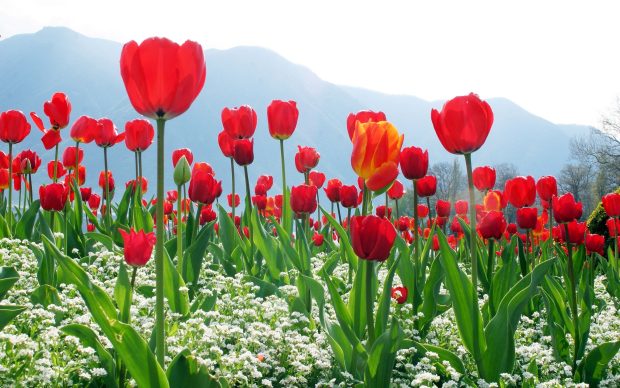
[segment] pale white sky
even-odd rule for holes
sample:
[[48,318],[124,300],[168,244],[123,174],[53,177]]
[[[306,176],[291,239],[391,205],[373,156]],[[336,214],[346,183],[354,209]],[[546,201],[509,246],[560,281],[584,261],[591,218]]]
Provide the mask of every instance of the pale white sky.
[[280,0],[217,1],[155,0],[146,1],[116,0],[98,1],[0,0],[0,34],[3,39],[14,34],[34,32],[45,26],[66,26],[86,35],[119,41],[140,40],[152,35],[165,36],[177,41],[189,38],[200,42],[206,48],[227,48],[240,45],[254,45],[270,48],[292,61],[307,66],[323,79],[336,83],[363,87],[389,93],[410,94],[429,100],[444,99],[474,91],[484,98],[507,97],[534,113],[554,122],[598,125],[601,115],[609,111],[620,91],[620,1],[561,1],[549,0],[489,1],[417,1],[411,0],[359,1],[317,0],[310,1]]

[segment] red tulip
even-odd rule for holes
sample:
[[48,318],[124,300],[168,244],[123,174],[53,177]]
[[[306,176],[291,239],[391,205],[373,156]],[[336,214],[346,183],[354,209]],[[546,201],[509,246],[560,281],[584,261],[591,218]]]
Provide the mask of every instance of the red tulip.
[[[86,170],[84,166],[80,165],[78,168],[78,175],[77,173],[78,181],[78,185],[82,186],[85,182],[86,174]],[[74,183],[76,175],[75,172],[75,168],[74,170],[66,175],[65,176],[65,185],[69,186],[69,187]],[[70,191],[71,195],[72,195],[73,191]]]
[[9,188],[9,176],[8,169],[2,168],[0,168],[0,193],[4,190]]
[[246,139],[239,139],[233,141],[233,158],[236,163],[241,166],[245,166],[251,164],[254,159],[254,152],[253,150],[254,140]]
[[95,142],[98,146],[103,148],[110,147],[124,140],[125,136],[125,133],[118,134],[117,129],[112,120],[106,118],[102,118],[97,121],[97,129],[95,132]]
[[24,150],[15,156],[13,162],[19,164],[18,168],[13,167],[13,173],[18,171],[23,174],[33,174],[37,172],[39,167],[41,163],[41,160],[38,155],[34,151],[30,150]]
[[424,197],[429,197],[436,194],[437,181],[436,177],[429,175],[415,181],[417,191],[419,197],[423,198]]
[[582,214],[582,202],[576,202],[571,192],[558,197],[553,197],[552,202],[553,211],[553,215],[557,223],[563,223],[572,221],[576,220],[580,218]]
[[9,161],[7,153],[6,155],[3,151],[0,151],[0,169],[8,169],[9,165]]
[[92,189],[89,187],[80,187],[80,192],[81,198],[83,202],[88,202],[92,193]]
[[209,223],[217,219],[217,216],[212,207],[213,206],[204,206],[201,211],[200,218],[200,224],[203,225],[207,223]]
[[517,208],[532,206],[536,199],[536,187],[534,178],[530,176],[526,177],[518,176],[508,180],[506,180],[504,194],[512,205]]
[[536,226],[538,214],[538,209],[533,207],[525,207],[517,209],[516,216],[518,226],[523,229],[534,229]]
[[[377,207],[375,211],[376,215],[381,218],[386,218],[386,207],[385,205],[381,205]],[[387,208],[387,218],[391,219],[392,211],[392,209],[388,207]]]
[[494,187],[496,179],[496,172],[494,168],[487,166],[482,166],[474,169],[472,174],[473,176],[473,183],[477,190],[483,192],[491,189]]
[[218,135],[218,144],[220,149],[222,153],[225,157],[232,158],[233,156],[233,143],[234,139],[224,130],[222,130]]
[[100,188],[105,191],[106,189],[106,180],[107,182],[107,188],[110,193],[114,191],[115,187],[115,181],[113,176],[112,171],[107,171],[107,180],[106,177],[106,173],[105,171],[101,171],[99,177],[98,183]]
[[325,182],[326,176],[322,173],[318,171],[310,171],[309,174],[309,180],[310,184],[317,187],[317,189],[323,188],[322,187]]
[[517,226],[515,223],[511,223],[507,225],[506,230],[510,236],[516,234],[517,230]]
[[255,195],[257,196],[252,196],[252,202],[257,209],[260,210],[265,210],[265,209],[267,205],[267,197],[264,195]]
[[502,236],[507,226],[506,221],[502,212],[496,211],[489,211],[480,221],[477,227],[478,231],[482,237],[486,239],[493,238],[497,240],[501,239]]
[[182,46],[165,38],[151,38],[144,40],[139,46],[135,41],[131,41],[124,45],[121,54],[120,65],[122,78],[131,103],[136,111],[145,116],[155,119],[171,119],[183,113],[187,110],[198,95],[204,84],[206,76],[206,67],[202,47],[196,42],[186,41]]
[[[64,151],[62,157],[62,163],[65,169],[72,170],[78,165],[82,162],[84,154],[83,148],[82,150],[74,146],[68,146]],[[77,157],[75,156],[77,151]]]
[[457,215],[466,215],[468,211],[468,202],[464,200],[457,200],[455,203],[455,211]]
[[50,161],[47,166],[48,174],[48,175],[50,179],[54,179],[54,168],[56,164],[56,170],[57,178],[63,177],[64,176],[66,172],[62,163],[60,162]]
[[[141,191],[143,194],[147,192],[148,188],[148,182],[146,178],[144,177],[139,177],[138,179],[141,183]],[[135,193],[136,187],[136,181],[137,180],[133,179],[127,182],[125,187],[127,188],[131,186],[132,193]]]
[[368,216],[355,216],[350,219],[351,237],[351,243],[356,254],[361,259],[379,261],[385,261],[389,256],[397,234],[395,229],[389,220],[370,215]]
[[297,214],[308,213],[312,213],[316,211],[317,205],[317,187],[303,184],[304,185],[294,186],[291,188],[291,192],[290,205],[292,210]]
[[401,232],[403,232],[409,230],[409,227],[411,223],[410,218],[406,216],[402,216],[396,220],[395,223],[396,228]]
[[417,209],[419,218],[423,218],[427,217],[429,213],[429,209],[427,205],[422,204],[418,204]]
[[25,115],[21,111],[15,110],[11,110],[0,113],[0,140],[6,143],[14,144],[19,143],[30,133],[31,126],[28,122]]
[[68,125],[72,107],[68,98],[63,92],[58,92],[53,94],[50,100],[45,102],[43,107],[45,115],[48,116],[51,125],[54,129],[59,130],[64,128]]
[[451,203],[448,201],[439,199],[436,203],[436,212],[438,217],[449,217],[449,216],[451,212]]
[[354,208],[358,206],[358,193],[357,189],[355,185],[342,185],[338,191],[338,196],[342,205],[346,208]]
[[269,175],[261,175],[257,180],[257,185],[259,184],[264,186],[265,190],[268,191],[272,188],[273,184],[273,177]]
[[536,187],[538,194],[542,201],[550,202],[553,196],[557,196],[558,192],[557,187],[557,183],[555,177],[551,176],[543,176],[536,182]]
[[602,196],[602,204],[606,212],[609,217],[620,217],[620,194],[616,193],[610,193]]
[[405,190],[403,185],[399,180],[395,180],[391,187],[390,188],[387,192],[389,198],[393,200],[397,200],[402,198],[405,193]]
[[269,131],[271,136],[276,139],[283,140],[288,139],[293,133],[296,127],[299,113],[295,101],[289,101],[273,100],[267,109]]
[[127,148],[131,151],[136,152],[140,152],[144,151],[152,144],[154,136],[154,128],[149,121],[142,119],[136,119],[128,122],[125,125],[125,143]]
[[218,183],[214,177],[210,166],[205,163],[196,163],[193,168],[189,187],[188,191],[188,195],[191,201],[205,205],[211,204],[215,201]]
[[605,237],[601,235],[595,234],[591,234],[587,233],[585,239],[585,243],[587,251],[591,253],[597,253],[602,256],[604,256],[605,246]]
[[429,160],[428,155],[428,151],[418,147],[411,146],[402,149],[400,155],[400,165],[403,176],[410,180],[415,180],[423,178],[427,174]]
[[193,154],[191,150],[187,148],[180,148],[182,149],[177,149],[172,152],[172,157],[173,167],[175,167],[182,156],[185,156],[187,160],[190,165],[193,163],[194,157],[193,159]]
[[235,194],[234,199],[234,205],[233,202],[233,198],[232,194],[228,194],[227,197],[228,206],[231,207],[238,207],[240,203],[240,196],[237,194]]
[[432,110],[431,115],[432,122],[437,135],[441,143],[448,152],[455,154],[469,154],[479,149],[485,142],[493,123],[493,113],[488,103],[481,100],[476,94],[472,93],[467,96],[458,96],[446,102],[440,112],[435,109]]
[[315,232],[312,238],[313,244],[318,247],[322,245],[324,241],[324,237],[322,234]]
[[408,295],[408,291],[407,287],[403,286],[398,286],[400,287],[395,287],[391,288],[391,297],[396,300],[397,304],[403,304],[406,302]]
[[317,166],[320,158],[320,154],[312,147],[306,147],[298,146],[298,151],[295,157],[295,163],[297,170],[301,173],[305,173],[309,171]]
[[373,122],[387,121],[385,114],[382,112],[376,112],[368,110],[364,111],[360,111],[354,114],[350,113],[347,118],[347,129],[349,137],[352,141],[353,135],[356,128],[356,124],[358,121],[362,123]]
[[39,189],[39,195],[41,208],[45,210],[52,211],[62,211],[64,208],[68,198],[69,194],[69,187],[61,183],[53,183],[48,185],[41,185]]
[[[343,187],[342,183],[339,179],[333,178],[335,179],[331,179],[327,182],[327,186],[324,189],[325,193],[328,198],[330,202],[337,203],[335,202],[340,202],[340,193],[341,187]],[[356,202],[357,200],[357,193],[356,195]]]
[[89,208],[93,211],[94,211],[99,208],[101,200],[101,198],[98,194],[94,193],[92,193],[88,201]]
[[609,218],[606,222],[606,224],[610,238],[618,237],[617,236],[617,232],[620,231],[620,219]]
[[95,119],[88,116],[82,115],[72,126],[70,132],[70,136],[75,142],[88,143],[92,142],[95,138],[98,131],[98,123]]
[[[585,240],[586,226],[586,222],[578,222],[574,220],[567,223],[568,229],[568,242],[572,244],[578,245],[583,244]],[[565,225],[558,225],[557,229],[561,238],[561,241],[566,242],[566,230]]]
[[233,139],[247,139],[253,137],[257,124],[257,116],[255,111],[248,105],[243,105],[243,106],[230,109],[231,108],[223,108],[221,115],[221,119],[225,132]]
[[150,258],[156,241],[155,232],[146,233],[142,230],[136,232],[132,227],[129,232],[129,233],[122,229],[118,229],[123,239],[123,251],[125,260],[128,265],[135,267],[140,267],[146,265]]

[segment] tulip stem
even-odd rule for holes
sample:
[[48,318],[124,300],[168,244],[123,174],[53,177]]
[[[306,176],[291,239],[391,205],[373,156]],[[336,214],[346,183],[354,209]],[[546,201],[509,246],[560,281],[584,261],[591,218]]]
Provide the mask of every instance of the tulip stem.
[[428,210],[428,215],[429,219],[433,219],[432,214],[430,202],[430,197],[426,197],[426,199]]
[[391,221],[389,202],[389,198],[387,192],[385,194],[385,218]]
[[372,292],[373,290],[372,283],[373,285],[373,266],[374,262],[371,260],[364,260],[367,266],[366,273],[366,318],[368,330],[368,336],[367,349],[371,349],[375,341],[374,320],[373,310],[374,304],[374,296]]
[[181,193],[181,185],[178,185],[177,188],[178,195],[177,196],[177,228],[176,232],[177,242],[177,269],[181,274],[183,262],[182,248],[183,238],[183,228],[181,206],[181,200],[182,202]]
[[[249,232],[250,248],[250,261],[254,266],[254,244],[253,239],[252,216],[252,210],[250,189],[249,178],[248,172],[247,165],[243,165],[244,170],[246,190],[246,211],[249,211],[249,214],[245,216],[247,216]],[[233,199],[233,205],[234,203],[234,197]]]
[[396,219],[400,218],[400,214],[399,210],[398,199],[395,199],[394,202],[395,202],[396,218]]
[[234,224],[235,216],[235,210],[236,206],[235,199],[235,173],[234,164],[234,160],[231,156],[230,160],[231,168],[232,193],[231,207],[232,209],[232,218]]
[[13,145],[10,141],[8,144],[9,151],[8,154],[8,165],[9,163],[8,170],[9,177],[8,198],[8,210],[7,225],[10,232],[11,230],[12,218],[12,197],[13,185],[12,162],[12,145]]
[[414,276],[413,283],[410,289],[414,291],[412,300],[413,302],[413,307],[414,315],[417,314],[418,307],[420,304],[419,295],[421,295],[417,287],[418,282],[418,278],[421,278],[420,273],[426,269],[419,267],[419,252],[418,245],[419,241],[418,230],[418,196],[416,184],[415,180],[413,180],[413,237],[414,241],[412,253],[414,265]]
[[164,279],[163,253],[164,243],[163,201],[164,189],[164,136],[165,120],[161,118],[157,120],[157,191],[156,195],[157,199],[156,206],[156,249],[155,253],[156,275],[156,306],[155,310],[156,316],[156,356],[159,363],[164,369],[165,342],[164,333]]
[[[282,205],[281,224],[284,228],[286,224],[285,219],[285,212],[287,215],[289,211],[288,198],[286,194],[286,190],[287,186],[286,181],[285,165],[284,150],[284,140],[279,138],[280,144],[281,167],[282,173],[282,200],[283,198]],[[290,233],[290,229],[286,232]]]
[[[106,206],[104,216],[106,228],[109,232],[111,226],[109,216],[110,212],[109,189],[108,165],[107,158],[107,147],[104,147],[104,170],[105,178],[104,188],[105,200]],[[77,170],[76,173],[77,175]]]
[[341,214],[340,203],[338,202],[336,203],[338,215],[340,225],[342,225],[342,219]]
[[28,177],[29,193],[29,198],[31,206],[32,204],[33,200],[33,196],[32,189],[33,191],[32,182],[32,174],[30,173],[28,173]]
[[565,236],[564,236],[567,247],[567,266],[570,285],[569,293],[570,293],[571,312],[573,323],[573,329],[574,349],[572,370],[574,375],[576,371],[580,341],[579,318],[577,307],[576,288],[573,264],[572,255],[572,246],[570,242],[568,223],[564,223]]
[[58,171],[57,173],[58,166],[58,162],[59,146],[60,145],[56,144],[55,149],[54,167],[53,178],[53,183],[56,183],[58,178]]
[[475,195],[473,183],[471,153],[464,154],[466,164],[470,202],[469,210],[470,224],[470,242],[471,264],[472,292],[471,298],[473,318],[473,356],[477,365],[480,365],[479,342],[478,334],[479,320],[478,293],[477,295],[478,277],[477,246],[476,242],[477,238],[475,206]]
[[494,262],[494,258],[495,254],[494,249],[494,245],[495,239],[490,237],[488,246],[487,269],[487,276],[489,287],[489,308],[491,313],[491,317],[495,315],[495,309],[493,303],[492,296],[492,292],[493,288],[492,285],[492,281]]
[[368,209],[368,198],[369,192],[367,187],[365,183],[364,182],[363,189],[362,208],[362,215],[365,216],[367,215]]

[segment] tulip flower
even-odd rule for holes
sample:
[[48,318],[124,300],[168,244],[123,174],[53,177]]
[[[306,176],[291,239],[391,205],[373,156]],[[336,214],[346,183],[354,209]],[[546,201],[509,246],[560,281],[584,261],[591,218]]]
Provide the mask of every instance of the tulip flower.
[[114,191],[115,187],[115,181],[113,175],[111,171],[101,171],[99,177],[98,183],[100,188],[105,191],[104,192],[106,196],[108,194],[106,193],[111,193]]
[[557,196],[558,192],[556,179],[552,176],[543,176],[537,181],[536,185],[536,189],[539,196],[542,201],[550,202],[554,196]]
[[383,205],[379,205],[375,210],[375,212],[378,217],[383,218],[391,219],[392,209]]
[[154,136],[154,128],[149,121],[142,119],[136,119],[127,122],[125,125],[125,144],[128,149],[133,152],[144,152],[152,144]]
[[89,143],[93,141],[98,131],[98,121],[88,116],[83,115],[73,124],[70,131],[70,135],[73,140],[77,143]]
[[496,179],[496,172],[494,168],[487,166],[476,167],[472,172],[473,182],[477,190],[484,192],[493,189]]
[[311,170],[317,166],[320,158],[320,154],[312,147],[306,147],[298,146],[298,151],[295,156],[295,164],[297,171],[305,175]]
[[84,155],[83,150],[73,146],[68,146],[64,151],[62,157],[62,163],[65,169],[72,170],[82,162]]
[[46,185],[41,185],[39,189],[39,195],[41,207],[45,210],[50,211],[62,211],[64,208],[68,198],[69,194],[69,187],[61,183],[53,183]]
[[265,191],[269,191],[272,188],[273,184],[273,177],[269,175],[261,175],[257,180],[257,185],[261,185],[264,187]]
[[387,121],[385,114],[382,112],[376,112],[367,110],[365,111],[360,111],[354,114],[350,113],[347,118],[347,129],[350,139],[353,140],[353,136],[357,123],[358,122],[362,123],[373,122]]
[[256,196],[252,196],[252,203],[257,209],[261,211],[265,210],[265,209],[267,205],[267,197],[264,195],[254,195]]
[[508,200],[514,207],[518,208],[532,206],[536,199],[536,187],[534,178],[530,176],[526,177],[518,176],[517,177],[507,180],[505,184],[504,194]]
[[388,195],[390,199],[395,200],[397,204],[398,203],[397,201],[402,198],[405,193],[404,185],[398,180],[395,180],[390,188],[387,192]]
[[478,226],[478,231],[484,239],[488,239],[492,238],[498,240],[500,240],[505,230],[506,230],[507,224],[503,213],[499,211],[489,211],[481,220]]
[[89,208],[93,211],[96,211],[99,207],[100,206],[101,198],[98,194],[94,193],[92,193],[88,200],[88,204]]
[[324,239],[324,238],[323,234],[322,234],[315,232],[312,238],[313,245],[318,247],[322,245],[323,245]]
[[326,195],[330,202],[335,203],[340,202],[340,190],[342,186],[342,182],[339,179],[335,178],[334,179],[330,179],[327,183],[327,185],[324,189]]
[[173,167],[175,167],[182,156],[185,156],[190,166],[192,165],[194,159],[193,154],[191,150],[187,148],[180,148],[182,149],[177,149],[172,152],[172,159]]
[[317,189],[323,188],[322,187],[325,182],[326,177],[325,174],[315,170],[312,171],[310,171],[308,175],[309,179],[309,184],[310,184],[317,187]]
[[457,215],[466,215],[468,211],[468,202],[464,200],[457,200],[455,203],[455,211]]
[[[239,206],[240,202],[240,198],[238,194],[232,195],[234,194],[228,194],[227,197],[228,206],[232,208],[237,207]],[[233,200],[234,197],[234,202]]]
[[192,170],[192,175],[188,191],[188,195],[191,201],[204,205],[212,204],[216,199],[215,192],[217,188],[217,182],[209,168],[205,167],[203,163],[196,163]]
[[517,224],[520,228],[530,230],[536,227],[538,214],[538,209],[533,207],[523,207],[516,210],[518,211],[516,213]]
[[206,206],[202,208],[200,215],[200,225],[205,225],[203,224],[209,223],[217,219],[217,216],[215,212],[212,207],[213,206]]
[[400,287],[392,287],[391,290],[391,297],[399,304],[403,304],[406,302],[408,295],[408,291],[407,287],[403,286],[398,286]]
[[602,196],[602,204],[605,211],[609,217],[620,217],[620,193],[610,193]]
[[441,200],[441,199],[436,201],[436,212],[438,217],[449,217],[449,216],[451,212],[451,204],[449,201]]
[[136,232],[132,227],[128,233],[122,229],[118,230],[123,239],[123,252],[126,263],[131,266],[136,267],[140,267],[146,265],[150,258],[156,241],[155,234],[154,232],[146,233],[142,230]]
[[253,136],[257,125],[257,116],[253,108],[247,105],[243,105],[243,106],[230,109],[231,108],[224,108],[221,113],[221,119],[224,130],[232,139],[248,139]]
[[415,180],[423,178],[427,173],[429,161],[428,155],[428,151],[417,147],[412,146],[410,147],[406,147],[401,150],[400,157],[400,167],[404,177],[410,180]]
[[423,204],[419,204],[417,208],[418,212],[418,216],[421,218],[426,218],[429,214],[429,208],[428,206]]
[[564,223],[576,220],[580,218],[582,214],[582,206],[581,202],[576,202],[571,192],[558,197],[553,197],[552,202],[553,215],[557,223]]
[[45,115],[49,118],[50,124],[54,129],[59,130],[64,128],[68,125],[72,106],[67,96],[61,92],[57,92],[52,95],[50,100],[44,103],[43,107]]
[[270,135],[275,139],[282,140],[288,139],[293,133],[296,127],[299,113],[295,101],[289,101],[273,100],[267,109],[268,123]]
[[437,181],[436,176],[428,175],[418,180],[417,179],[415,184],[419,197],[429,197],[436,194]]
[[314,186],[302,184],[304,185],[294,186],[291,189],[291,200],[290,204],[292,211],[298,215],[305,214],[313,213],[317,208],[317,202],[316,198],[317,194],[317,188]]
[[339,189],[338,195],[340,202],[345,208],[349,209],[354,208],[358,206],[358,193],[357,189],[355,185],[342,185]]
[[588,253],[597,253],[602,256],[604,256],[605,246],[605,237],[601,235],[587,233],[585,237],[585,245]]
[[241,166],[246,166],[252,163],[254,159],[254,149],[253,151],[254,140],[245,139],[233,140],[233,158],[236,163]]
[[[13,171],[22,174],[27,175],[28,183],[28,191],[30,202],[31,204],[33,200],[32,193],[32,180],[31,175],[36,173],[41,163],[41,160],[38,155],[34,151],[30,150],[25,150],[18,153],[13,161]],[[26,179],[26,176],[23,177]]]
[[80,195],[83,202],[88,202],[92,194],[92,189],[89,187],[81,187],[80,190]]
[[351,241],[354,251],[359,258],[364,260],[379,261],[384,261],[388,258],[396,237],[396,230],[389,220],[375,216],[371,215],[367,216],[355,216],[350,219],[351,237]]
[[396,128],[390,123],[386,121],[361,123],[358,120],[356,129],[353,136],[353,149],[351,157],[351,164],[354,170],[359,177],[364,179],[366,187],[372,191],[379,191],[389,186],[396,178],[398,174],[398,167],[400,151],[404,137],[404,135],[399,134]]

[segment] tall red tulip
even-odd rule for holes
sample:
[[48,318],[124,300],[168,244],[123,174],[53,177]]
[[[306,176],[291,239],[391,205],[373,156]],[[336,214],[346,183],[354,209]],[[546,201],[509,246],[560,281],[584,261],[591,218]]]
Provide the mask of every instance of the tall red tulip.
[[298,146],[298,151],[295,157],[295,165],[298,171],[299,172],[304,174],[308,172],[317,166],[320,158],[320,155],[315,148],[311,147],[306,147]]
[[620,217],[620,194],[616,193],[610,193],[602,196],[602,204],[606,212],[609,217]]
[[189,198],[194,202],[200,203],[204,205],[212,204],[216,198],[217,182],[212,173],[212,169],[205,163],[196,163],[193,168],[188,193]]
[[395,180],[391,187],[390,188],[387,192],[388,195],[390,199],[394,200],[398,200],[402,198],[405,193],[404,185],[398,180]]
[[257,115],[253,108],[248,105],[244,105],[240,107],[230,108],[223,108],[221,115],[221,119],[224,129],[232,139],[247,139],[253,137],[257,124]]
[[84,151],[74,146],[68,146],[64,151],[62,157],[62,163],[65,169],[71,170],[75,169],[76,165],[78,165],[82,162],[84,155]]
[[496,173],[495,169],[489,166],[481,166],[474,169],[472,173],[474,186],[476,187],[476,189],[482,192],[493,189],[496,179]]
[[516,177],[508,180],[506,180],[504,194],[512,205],[517,208],[532,206],[536,199],[536,187],[534,178],[530,176],[525,177],[521,176]]
[[24,140],[26,136],[30,133],[31,127],[27,120],[25,115],[21,111],[15,110],[10,110],[0,113],[0,140],[6,143],[13,144],[19,143]]
[[94,139],[96,144],[100,147],[105,148],[110,147],[124,140],[125,136],[125,133],[118,134],[117,128],[111,120],[107,118],[104,118],[97,120],[97,129],[95,133]]
[[539,196],[541,200],[549,202],[551,201],[553,196],[557,196],[558,192],[556,179],[552,176],[542,176],[536,183],[536,189]]
[[246,166],[252,163],[254,159],[254,150],[253,146],[254,144],[254,140],[246,139],[239,139],[233,141],[233,158],[236,163],[241,166]]
[[294,186],[291,189],[290,203],[291,209],[297,214],[306,214],[313,213],[317,208],[317,187],[315,186],[302,184],[304,185]]
[[294,132],[297,124],[299,112],[295,101],[289,101],[273,100],[267,109],[268,123],[270,135],[274,138],[280,140],[288,139]]
[[83,115],[73,124],[70,131],[70,135],[73,140],[78,143],[89,143],[93,141],[98,131],[98,123],[95,119],[88,116]]
[[538,209],[533,207],[524,207],[517,209],[516,216],[518,226],[523,229],[534,229],[536,226],[538,214]]
[[325,193],[329,200],[329,201],[334,203],[340,201],[340,192],[342,185],[343,187],[342,183],[339,179],[335,178],[334,179],[330,179],[327,183],[327,185],[324,189]]
[[355,216],[350,219],[351,237],[351,243],[356,254],[360,259],[376,261],[385,261],[389,256],[395,240],[397,232],[391,222],[387,219],[371,215],[367,216]]
[[552,203],[553,215],[557,223],[564,223],[572,221],[577,220],[581,217],[582,213],[582,202],[576,202],[571,192],[563,195],[558,197],[553,197]]
[[128,233],[122,229],[118,229],[123,239],[123,250],[124,258],[127,264],[134,267],[140,267],[146,265],[150,258],[156,241],[155,234],[154,232],[146,233],[142,230],[136,232],[132,227]]
[[39,189],[39,195],[41,207],[45,210],[52,211],[62,211],[64,208],[68,198],[69,194],[69,187],[61,183],[53,183],[48,185],[41,185]]
[[435,109],[432,110],[431,117],[434,128],[439,139],[444,148],[449,152],[455,154],[468,154],[477,150],[484,144],[492,126],[494,117],[491,108],[487,102],[482,101],[476,94],[472,93],[466,96],[458,96],[446,102],[440,112]]
[[404,177],[410,180],[415,180],[423,178],[427,173],[429,161],[428,151],[414,146],[406,147],[401,150],[400,157],[400,167]]
[[140,152],[144,151],[152,144],[154,136],[154,129],[151,123],[143,119],[137,119],[126,122],[125,126],[125,146],[131,151],[136,152]]
[[69,122],[72,106],[67,96],[61,92],[57,92],[52,95],[50,100],[45,102],[43,106],[44,112],[49,119],[51,125],[55,130],[59,130],[65,128]]
[[420,197],[429,197],[435,195],[437,185],[437,181],[436,177],[431,175],[426,176],[415,181],[417,192]]
[[503,213],[499,211],[489,211],[480,221],[478,226],[478,230],[483,238],[487,239],[492,238],[499,240],[502,236],[507,226],[507,224]]

